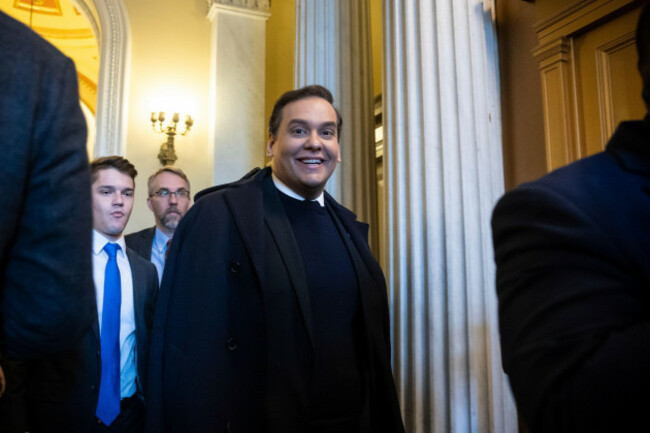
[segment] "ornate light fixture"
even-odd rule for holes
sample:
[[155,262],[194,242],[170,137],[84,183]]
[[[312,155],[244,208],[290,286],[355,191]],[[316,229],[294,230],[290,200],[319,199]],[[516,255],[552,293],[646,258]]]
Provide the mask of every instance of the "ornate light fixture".
[[162,165],[173,165],[177,158],[174,148],[174,138],[176,135],[180,135],[184,136],[188,134],[194,122],[190,115],[186,115],[185,126],[185,130],[182,132],[177,132],[177,126],[180,117],[178,113],[174,113],[171,121],[164,127],[165,116],[165,112],[151,112],[151,121],[154,132],[159,133],[163,133],[167,135],[167,141],[162,143],[158,157]]

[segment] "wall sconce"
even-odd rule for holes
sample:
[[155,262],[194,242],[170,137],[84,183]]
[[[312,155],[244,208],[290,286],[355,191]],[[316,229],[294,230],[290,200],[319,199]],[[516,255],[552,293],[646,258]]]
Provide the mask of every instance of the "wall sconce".
[[[167,136],[167,141],[162,143],[158,157],[162,165],[173,165],[177,158],[174,148],[174,136],[179,135],[185,136],[189,133],[194,121],[189,114],[186,116],[185,125],[185,130],[182,132],[177,132],[177,125],[179,121],[179,113],[174,113],[173,116],[172,121],[165,126],[162,124],[165,120],[165,113],[163,112],[156,113],[152,111],[151,116],[151,121],[154,132],[159,133],[165,133]],[[157,129],[156,126],[157,122],[159,123]]]

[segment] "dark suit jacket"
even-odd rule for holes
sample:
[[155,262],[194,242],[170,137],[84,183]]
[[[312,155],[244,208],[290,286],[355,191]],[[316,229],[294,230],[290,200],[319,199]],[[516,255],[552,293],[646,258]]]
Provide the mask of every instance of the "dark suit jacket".
[[650,128],[647,122],[625,122],[620,125],[604,152],[562,168],[534,182],[521,186],[503,197],[495,209],[492,222],[497,268],[497,283],[503,364],[510,381],[521,414],[533,433],[641,431],[647,429],[647,412],[650,403]]
[[[96,422],[95,413],[101,376],[100,339],[96,304],[93,308],[95,319],[91,330],[86,333],[78,347],[66,357],[57,357],[30,364],[29,368],[32,372],[27,388],[27,410],[29,418],[29,431],[34,433],[45,432],[77,432],[81,433],[91,431],[92,423]],[[154,266],[127,248],[127,253],[133,278],[137,368],[137,386],[139,395],[143,397],[146,393],[146,386],[150,333],[153,323],[154,309],[158,286],[157,272]],[[72,391],[65,386],[68,381],[73,381]]]
[[153,242],[155,234],[156,226],[154,226],[125,236],[126,245],[145,259],[149,261],[151,260],[151,254]]
[[[298,247],[267,168],[243,180],[203,195],[186,214],[175,233],[168,260],[152,337],[147,427],[150,432],[174,432],[178,431],[283,432],[304,431],[310,368],[313,364],[311,309],[306,277]],[[326,202],[334,211],[336,221],[349,236],[343,239],[351,253],[359,281],[361,305],[364,321],[366,401],[362,431],[401,432],[403,428],[390,365],[389,320],[385,284],[381,270],[369,251],[366,239],[367,225],[357,222],[355,216],[326,195]]]
[[94,304],[91,258],[91,229],[90,184],[86,147],[86,126],[79,104],[75,67],[73,62],[22,24],[0,12],[0,130],[0,152],[3,161],[0,176],[3,204],[0,213],[0,321],[0,353],[9,358],[28,359],[58,352],[71,346],[90,328],[92,320],[91,308]]

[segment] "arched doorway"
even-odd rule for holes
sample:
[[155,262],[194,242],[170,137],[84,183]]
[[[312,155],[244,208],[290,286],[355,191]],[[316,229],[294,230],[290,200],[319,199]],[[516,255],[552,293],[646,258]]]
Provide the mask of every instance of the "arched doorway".
[[124,154],[125,146],[126,79],[130,46],[128,23],[121,0],[104,0],[96,2],[92,0],[0,0],[0,7],[4,12],[29,26],[75,61],[78,73],[81,105],[88,124],[88,152],[90,157],[109,154]]

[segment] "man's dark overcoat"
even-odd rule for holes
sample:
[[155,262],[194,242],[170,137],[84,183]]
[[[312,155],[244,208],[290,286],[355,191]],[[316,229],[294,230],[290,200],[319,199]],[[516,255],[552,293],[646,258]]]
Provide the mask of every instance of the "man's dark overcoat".
[[495,209],[492,222],[497,268],[497,283],[503,366],[509,377],[520,413],[533,433],[642,431],[648,428],[647,413],[650,403],[650,117],[645,120],[620,124],[605,151],[557,170],[537,181],[523,185],[505,195]]
[[[202,196],[186,214],[176,231],[163,278],[152,338],[147,425],[148,432],[209,431],[251,432],[304,432],[310,368],[313,362],[311,312],[307,281],[299,250],[268,168],[254,173],[235,183],[215,188]],[[367,225],[357,222],[355,215],[338,204],[326,193],[326,204],[332,209],[357,273],[364,324],[363,373],[366,389],[361,432],[402,432],[403,428],[390,363],[389,317],[385,282],[381,270],[371,254],[367,242]]]

